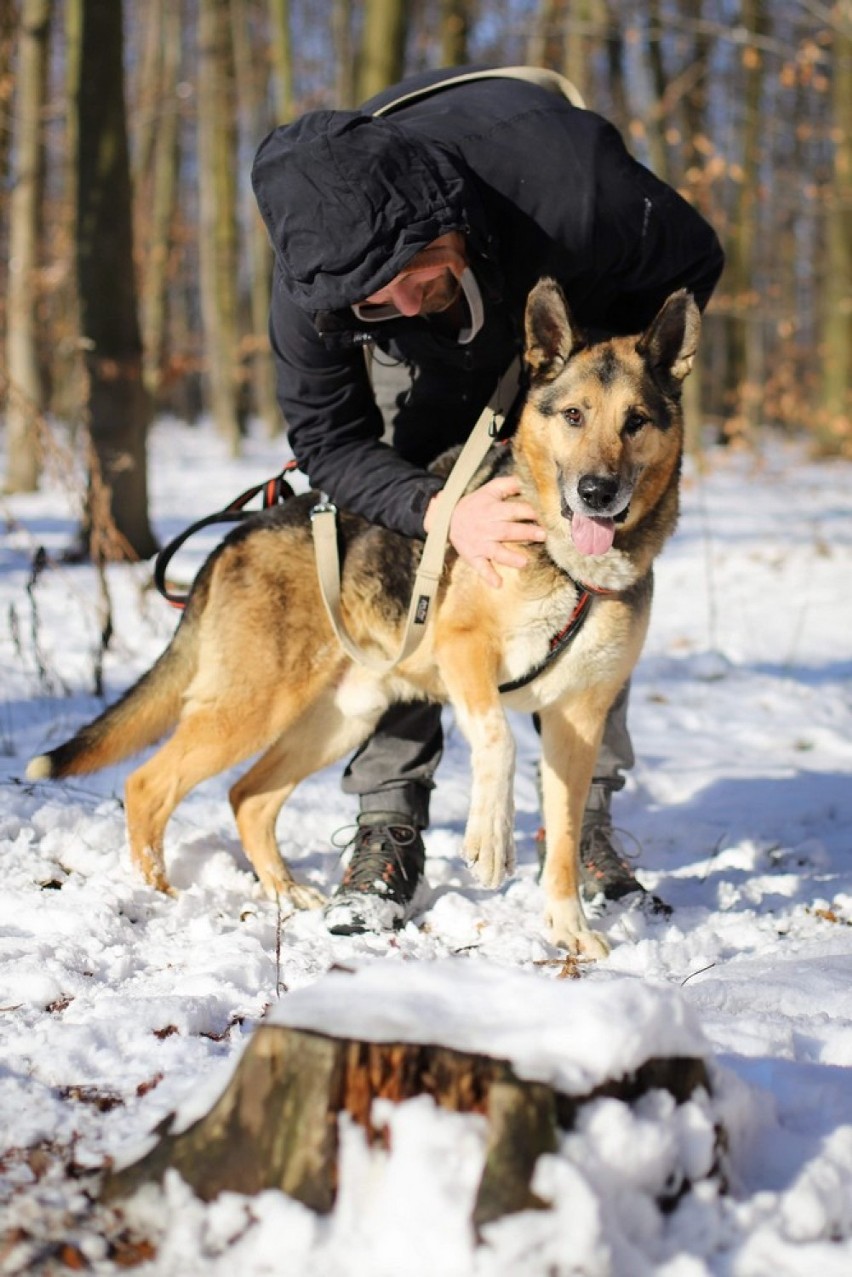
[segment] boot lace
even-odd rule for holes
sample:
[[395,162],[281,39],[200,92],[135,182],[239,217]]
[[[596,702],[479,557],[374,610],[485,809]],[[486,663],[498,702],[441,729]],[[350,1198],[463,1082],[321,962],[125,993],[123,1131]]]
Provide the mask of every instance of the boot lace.
[[411,899],[422,872],[424,855],[419,831],[415,826],[403,822],[360,824],[353,834],[341,848],[341,857],[351,848],[351,858],[344,872],[339,889],[340,893],[355,893],[376,894],[405,903]]

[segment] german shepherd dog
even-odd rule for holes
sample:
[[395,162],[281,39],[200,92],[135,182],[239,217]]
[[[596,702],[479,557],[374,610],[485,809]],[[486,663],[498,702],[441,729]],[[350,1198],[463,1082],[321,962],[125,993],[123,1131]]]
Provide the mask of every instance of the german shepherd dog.
[[[375,673],[347,657],[332,630],[319,593],[309,513],[318,496],[310,492],[248,519],[215,550],[197,575],[184,616],[168,648],[134,687],[71,740],[29,762],[29,779],[59,778],[105,768],[174,733],[126,782],[126,809],[131,859],[149,885],[168,892],[163,849],[164,827],[176,806],[198,782],[264,751],[229,793],[243,847],[266,892],[307,908],[320,902],[319,893],[295,882],[275,843],[276,818],[297,783],[361,745],[391,702],[419,699],[451,703],[471,749],[471,800],[463,853],[482,885],[494,889],[514,867],[512,795],[515,747],[504,709],[538,713],[540,720],[546,853],[543,876],[551,938],[573,953],[598,958],[608,945],[587,923],[579,896],[578,836],[607,712],[638,660],[650,614],[653,561],[676,524],[682,443],[681,384],[693,362],[700,326],[698,307],[685,290],[670,296],[644,334],[590,343],[575,325],[558,284],[545,278],[531,292],[525,314],[528,391],[511,447],[493,447],[472,484],[500,473],[515,473],[548,538],[528,546],[527,566],[501,569],[503,589],[492,589],[449,550],[432,618],[420,646],[390,674]],[[351,635],[360,646],[387,658],[398,647],[422,544],[343,513],[340,520],[343,618]],[[583,626],[553,660],[547,660],[585,593],[589,604]]]

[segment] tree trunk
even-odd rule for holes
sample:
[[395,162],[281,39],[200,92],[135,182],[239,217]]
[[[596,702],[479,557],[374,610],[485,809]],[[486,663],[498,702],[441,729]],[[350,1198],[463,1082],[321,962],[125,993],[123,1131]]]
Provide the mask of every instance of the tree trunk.
[[[687,0],[679,0],[679,15],[683,26],[695,21],[695,30],[683,58],[684,69],[679,78],[679,91],[675,99],[677,111],[668,106],[664,115],[674,127],[679,143],[670,157],[670,167],[676,184],[688,198],[712,223],[714,219],[709,181],[706,176],[706,163],[698,144],[706,136],[708,129],[708,79],[712,53],[712,43],[696,18],[694,6]],[[702,447],[701,426],[709,406],[713,408],[720,420],[722,416],[721,394],[717,395],[712,405],[708,405],[706,388],[722,378],[721,372],[717,379],[707,375],[710,349],[708,345],[704,360],[698,361],[684,388],[685,445],[687,452],[699,457]]]
[[664,131],[662,104],[664,99],[667,82],[667,78],[663,61],[661,35],[663,20],[660,10],[660,0],[650,0],[647,23],[640,38],[643,76],[647,84],[648,99],[640,108],[649,160],[649,166],[658,177],[671,184],[672,177]]
[[[277,400],[275,374],[268,334],[273,258],[267,232],[254,200],[248,199],[246,217],[248,228],[250,267],[249,299],[251,332],[248,341],[247,363],[250,371],[255,410],[263,423],[266,436],[272,438],[283,431],[283,419]],[[236,77],[242,108],[241,114],[247,119],[251,139],[258,139],[268,131],[269,122],[266,108],[268,73],[263,67],[262,51],[252,47],[250,28],[244,10],[243,0],[232,0],[233,38]]]
[[596,28],[604,28],[604,18],[600,11],[600,0],[576,0],[572,4],[566,28],[563,67],[564,74],[577,88],[586,103],[591,107],[591,69],[595,48],[600,38],[595,34]]
[[210,407],[217,429],[229,445],[233,456],[239,454],[241,446],[239,403],[240,378],[237,279],[237,166],[235,92],[229,5],[218,0],[199,0],[198,142],[199,182],[199,250],[202,317]]
[[604,13],[604,25],[606,33],[604,42],[608,69],[608,87],[612,103],[611,120],[622,133],[627,133],[630,116],[626,93],[624,62],[624,41],[622,31],[623,24],[621,15],[614,4],[614,0],[601,0]]
[[[821,329],[822,402],[817,417],[817,438],[822,448],[829,452],[852,453],[852,32],[838,28],[834,34],[833,82],[832,93],[834,154],[831,186],[826,193],[825,254],[825,277],[823,285]],[[848,16],[852,22],[852,9],[846,5]]]
[[352,0],[332,0],[331,27],[336,70],[335,79],[335,107],[349,109],[356,105],[356,70],[353,37]]
[[179,161],[179,106],[177,94],[180,65],[182,6],[179,0],[154,0],[147,17],[158,37],[160,57],[156,67],[156,124],[150,146],[149,163],[145,173],[139,172],[140,186],[144,177],[149,194],[148,206],[150,210],[147,250],[144,255],[145,264],[141,279],[144,384],[155,404],[163,386],[168,308],[169,270],[178,183]]
[[43,183],[43,116],[45,104],[50,0],[24,0],[21,15],[21,31],[15,121],[15,178],[10,199],[6,350],[7,377],[7,488],[11,491],[34,491],[40,472],[38,425],[44,405],[43,386],[38,356],[37,329],[37,275]]
[[[14,82],[13,73],[13,52],[21,19],[19,11],[21,0],[13,1],[0,6],[0,108],[6,116],[11,115]],[[11,144],[11,130],[7,128],[0,128],[0,190],[5,190]]]
[[561,67],[563,60],[567,0],[541,0],[535,12],[525,52],[525,62],[530,65],[557,69]]
[[[75,93],[77,158],[77,273],[81,328],[88,385],[86,398],[93,453],[88,525],[83,533],[95,558],[148,558],[157,548],[148,520],[146,457],[146,439],[151,407],[142,380],[142,353],[136,298],[131,209],[131,190],[124,95],[122,8],[112,0],[78,0],[80,19],[79,75]],[[103,505],[108,509],[108,526],[103,526]]]
[[462,66],[468,62],[468,40],[470,24],[470,0],[440,0],[441,59],[443,66]]
[[145,185],[153,164],[153,157],[160,120],[163,57],[166,51],[163,35],[163,0],[150,0],[145,7],[140,6],[136,18],[138,25],[135,33],[142,48],[133,62],[135,74],[130,82],[130,99],[133,105],[131,115],[132,122],[131,139],[132,143],[131,172],[135,189],[138,194]]
[[[740,150],[741,159],[731,216],[731,233],[727,245],[727,288],[732,300],[732,311],[728,325],[729,400],[731,409],[726,432],[729,436],[744,435],[749,438],[761,421],[763,376],[762,343],[755,282],[758,233],[763,77],[763,54],[756,43],[744,45],[742,56],[744,68],[743,115]],[[746,0],[743,9],[743,25],[756,36],[765,34],[768,19],[763,0]]]
[[[19,43],[20,7],[21,0],[14,0],[10,3],[0,4],[0,120],[6,119],[7,126],[0,125],[0,299],[6,297],[8,289],[8,240],[5,233],[8,229],[9,203],[11,191],[10,163],[14,104],[14,52]],[[0,337],[5,344],[6,323],[7,317],[0,302]]]
[[293,51],[292,46],[290,5],[289,0],[268,0],[271,32],[270,54],[272,62],[276,124],[284,123],[292,119],[295,111],[293,81]]
[[405,0],[366,0],[358,62],[356,94],[359,103],[367,100],[402,77],[408,21],[408,6]]
[[490,1139],[473,1214],[476,1229],[506,1214],[547,1205],[531,1192],[530,1184],[539,1154],[557,1149],[558,1129],[571,1129],[582,1105],[604,1096],[631,1102],[650,1089],[667,1088],[681,1104],[699,1087],[711,1091],[705,1065],[699,1058],[651,1059],[629,1077],[612,1080],[581,1096],[563,1094],[547,1085],[519,1079],[506,1061],[432,1045],[364,1042],[276,1025],[260,1025],[241,1059],[231,1082],[209,1113],[175,1136],[161,1129],[159,1143],[141,1160],[109,1176],[102,1192],[106,1199],[125,1197],[174,1167],[202,1200],[211,1200],[224,1190],[252,1194],[271,1188],[281,1189],[320,1214],[333,1209],[337,1186],[338,1116],[345,1111],[363,1129],[370,1143],[381,1143],[384,1133],[372,1124],[372,1104],[377,1097],[397,1102],[425,1094],[446,1110],[487,1115]]

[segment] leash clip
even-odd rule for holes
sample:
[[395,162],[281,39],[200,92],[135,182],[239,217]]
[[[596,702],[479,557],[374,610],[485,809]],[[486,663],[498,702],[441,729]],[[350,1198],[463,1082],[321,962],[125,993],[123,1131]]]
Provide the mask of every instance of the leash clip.
[[325,514],[337,515],[338,509],[334,502],[330,500],[327,494],[321,492],[319,501],[310,509],[310,518],[312,522],[317,518]]

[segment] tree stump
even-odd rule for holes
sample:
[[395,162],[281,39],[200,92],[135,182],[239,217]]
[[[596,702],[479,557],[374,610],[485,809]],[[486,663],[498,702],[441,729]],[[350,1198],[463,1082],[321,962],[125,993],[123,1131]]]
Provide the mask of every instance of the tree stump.
[[102,1193],[108,1200],[129,1195],[144,1184],[161,1179],[168,1168],[175,1168],[201,1199],[209,1201],[225,1190],[249,1194],[276,1187],[321,1214],[333,1209],[337,1187],[338,1116],[345,1112],[364,1129],[370,1142],[382,1143],[386,1133],[372,1123],[372,1102],[379,1098],[397,1102],[426,1094],[442,1107],[462,1113],[481,1113],[490,1121],[487,1154],[472,1218],[476,1229],[511,1212],[548,1206],[529,1187],[539,1154],[556,1150],[559,1129],[570,1129],[582,1104],[603,1096],[631,1101],[650,1089],[663,1087],[682,1103],[700,1086],[711,1091],[704,1060],[692,1057],[652,1058],[627,1076],[606,1082],[581,1095],[568,1095],[546,1084],[518,1077],[509,1061],[447,1047],[403,1042],[361,1041],[283,1025],[263,1024],[255,1032],[227,1088],[208,1114],[178,1134],[169,1133],[170,1118],[160,1125],[158,1144],[137,1162],[108,1176]]

